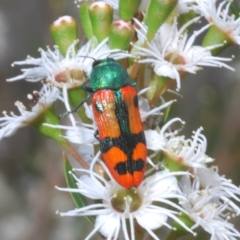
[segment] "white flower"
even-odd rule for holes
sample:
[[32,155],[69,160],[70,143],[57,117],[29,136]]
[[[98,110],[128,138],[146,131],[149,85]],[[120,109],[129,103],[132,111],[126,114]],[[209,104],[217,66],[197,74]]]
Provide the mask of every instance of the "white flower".
[[[121,187],[112,179],[110,181],[106,181],[102,176],[96,174],[91,171],[79,169],[79,171],[87,174],[80,177],[79,179],[74,175],[75,180],[77,181],[78,189],[67,189],[57,188],[60,190],[79,193],[91,199],[98,200],[98,203],[96,203],[61,214],[63,216],[96,216],[95,226],[93,230],[84,240],[88,240],[98,231],[108,239],[117,239],[120,231],[122,231],[126,240],[135,240],[134,218],[142,228],[143,228],[155,239],[160,239],[153,231],[154,229],[165,226],[171,229],[172,227],[167,223],[167,219],[170,218],[176,221],[188,231],[193,233],[190,229],[181,222],[176,216],[182,209],[170,200],[172,198],[182,199],[181,193],[178,186],[174,173],[170,173],[167,171],[158,172],[151,176],[145,179],[137,189],[125,189]],[[169,205],[176,210],[170,210],[160,205],[163,203]],[[127,221],[129,221],[130,231],[130,235],[127,229]],[[185,173],[177,173],[181,175]]]
[[233,224],[229,223],[226,218],[226,214],[225,212],[226,208],[226,204],[221,204],[216,198],[212,196],[210,191],[203,190],[198,178],[196,176],[192,182],[189,176],[183,176],[180,185],[181,190],[183,191],[184,195],[187,199],[187,201],[181,203],[182,207],[189,213],[187,215],[196,223],[191,227],[194,229],[200,226],[206,231],[211,234],[211,240],[234,240],[239,239],[240,233],[234,228]]
[[[82,107],[86,108],[85,109],[86,116],[91,120],[92,120],[92,124],[82,122],[81,119],[76,120],[76,118],[71,114],[69,114],[69,116],[71,124],[70,126],[61,125],[57,125],[46,123],[44,123],[45,126],[57,129],[65,130],[66,133],[64,137],[70,142],[75,144],[79,144],[80,145],[78,151],[81,155],[87,162],[91,162],[94,157],[94,144],[99,144],[99,142],[94,135],[97,129],[94,120],[92,111],[91,106],[86,103],[84,103]],[[68,97],[68,92],[66,87],[64,87],[63,90],[63,98],[62,100],[64,103],[67,111],[70,112],[71,110]]]
[[34,92],[33,95],[28,95],[28,97],[32,106],[33,106],[31,111],[26,110],[26,108],[21,102],[17,101],[15,104],[17,107],[21,115],[17,116],[12,111],[10,115],[8,115],[4,110],[3,114],[5,116],[1,117],[0,118],[0,139],[4,138],[2,137],[7,137],[13,134],[20,128],[29,125],[40,115],[41,115],[44,110],[49,107],[59,98],[60,98],[60,92],[57,88],[44,85],[40,92]]
[[[194,32],[189,38],[186,32],[187,27],[188,27],[195,22],[200,19],[200,16],[190,21],[185,24],[178,30],[176,18],[172,26],[168,24],[163,24],[160,28],[155,37],[150,43],[147,43],[148,47],[142,47],[135,44],[134,47],[139,51],[135,51],[135,56],[146,57],[138,61],[141,63],[148,63],[152,65],[154,71],[157,75],[171,78],[176,80],[178,90],[181,86],[181,82],[180,79],[182,74],[186,73],[190,73],[194,74],[201,69],[201,66],[224,67],[232,70],[234,69],[222,62],[226,61],[231,61],[231,58],[224,58],[212,56],[210,50],[223,45],[216,45],[208,47],[204,47],[193,45],[197,36],[201,34],[205,30],[209,27],[209,25],[205,26],[199,30]],[[143,39],[146,32],[147,32],[146,27],[138,22],[141,29],[137,31],[140,36],[140,39]]]
[[216,1],[210,1],[196,0],[197,4],[198,5],[194,8],[201,14],[206,18],[208,22],[213,24],[215,25],[224,32],[225,32],[228,37],[236,44],[240,45],[240,18],[235,19],[235,15],[228,15],[230,6],[233,2],[228,0],[224,0],[218,5],[220,6],[216,7]]
[[206,168],[204,169],[196,169],[195,174],[198,178],[200,186],[205,189],[211,194],[212,198],[216,198],[223,204],[227,206],[228,206],[228,210],[234,212],[235,216],[240,214],[240,208],[233,201],[240,202],[240,188],[232,184],[231,180],[227,179],[223,176],[220,176],[217,169],[210,168]]
[[[192,5],[197,2],[194,0],[179,0],[178,3],[178,13],[181,14],[185,14],[189,12],[191,9],[192,11]],[[203,1],[205,0],[201,0]]]
[[125,53],[118,50],[110,50],[106,43],[108,39],[104,39],[95,49],[92,45],[92,41],[90,41],[83,46],[76,52],[75,49],[77,41],[73,42],[68,49],[65,57],[61,55],[61,53],[56,45],[53,52],[49,47],[46,52],[42,49],[40,49],[41,57],[36,59],[30,57],[24,61],[13,62],[14,65],[35,65],[35,67],[22,69],[23,74],[13,78],[8,79],[8,81],[14,81],[24,79],[31,82],[36,82],[45,79],[48,84],[61,88],[63,87],[72,88],[82,85],[86,80],[84,74],[84,72],[88,74],[92,71],[92,64],[95,60],[99,59],[103,59],[107,57],[112,53],[114,53],[113,58],[116,59],[123,58],[130,55]]
[[147,99],[142,96],[145,93],[151,88],[147,87],[138,92],[138,103],[140,115],[142,122],[144,122],[148,117],[161,114],[161,110],[165,109],[175,102],[175,100],[170,100],[172,101],[165,102],[164,99],[160,99],[162,100],[162,104],[160,106],[150,109],[149,103]]
[[185,165],[189,167],[198,168],[205,168],[207,163],[211,162],[214,160],[206,155],[207,141],[204,135],[201,134],[202,128],[200,128],[196,131],[191,139],[185,139],[185,136],[179,136],[177,135],[179,131],[172,131],[170,130],[173,124],[173,123],[180,122],[181,124],[185,123],[180,119],[176,117],[165,124],[162,128],[159,133],[155,130],[146,130],[145,133],[147,144],[147,148],[157,152],[158,151],[162,150],[170,159],[174,159],[180,163]]

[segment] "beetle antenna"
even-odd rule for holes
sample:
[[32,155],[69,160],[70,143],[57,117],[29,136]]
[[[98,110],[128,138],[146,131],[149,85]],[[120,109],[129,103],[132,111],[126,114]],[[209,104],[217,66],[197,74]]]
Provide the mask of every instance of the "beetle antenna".
[[[114,55],[121,53],[127,53],[127,51],[122,50],[118,50],[120,51],[116,51],[111,53],[106,57],[109,58],[110,58]],[[127,56],[126,55],[126,57],[127,57]]]
[[97,60],[93,57],[85,55],[78,55],[78,57],[89,58],[93,59],[95,61]]
[[77,112],[80,107],[92,96],[90,94],[81,102],[80,103],[77,107],[70,111],[68,111],[59,115],[58,118],[61,119],[66,117],[70,115],[68,114],[71,114]]

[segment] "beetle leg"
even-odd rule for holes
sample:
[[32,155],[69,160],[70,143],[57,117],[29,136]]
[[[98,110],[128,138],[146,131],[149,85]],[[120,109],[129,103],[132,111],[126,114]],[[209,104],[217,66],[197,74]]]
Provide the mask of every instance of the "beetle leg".
[[94,132],[94,136],[99,142],[99,130],[97,130]]

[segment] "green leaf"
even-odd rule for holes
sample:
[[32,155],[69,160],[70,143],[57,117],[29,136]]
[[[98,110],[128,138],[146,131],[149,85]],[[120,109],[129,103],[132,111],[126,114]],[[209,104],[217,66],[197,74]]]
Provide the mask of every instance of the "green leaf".
[[172,104],[171,105],[167,107],[164,113],[163,123],[165,124],[168,120],[169,118],[169,116],[173,107]]
[[[65,155],[63,158],[64,160],[64,172],[65,178],[67,185],[69,188],[73,188],[77,189],[78,188],[76,182],[76,181],[70,173],[72,171],[72,167],[69,162]],[[81,194],[79,193],[74,192],[70,192],[70,194],[77,208],[80,208],[88,205],[86,198]],[[95,221],[95,217],[89,216],[85,216],[88,221],[94,225]]]

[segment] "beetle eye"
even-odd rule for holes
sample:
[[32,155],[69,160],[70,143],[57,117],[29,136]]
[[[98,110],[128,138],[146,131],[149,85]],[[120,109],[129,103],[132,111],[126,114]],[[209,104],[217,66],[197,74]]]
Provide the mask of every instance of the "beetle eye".
[[92,65],[92,69],[93,68],[102,62],[102,60],[95,60]]

